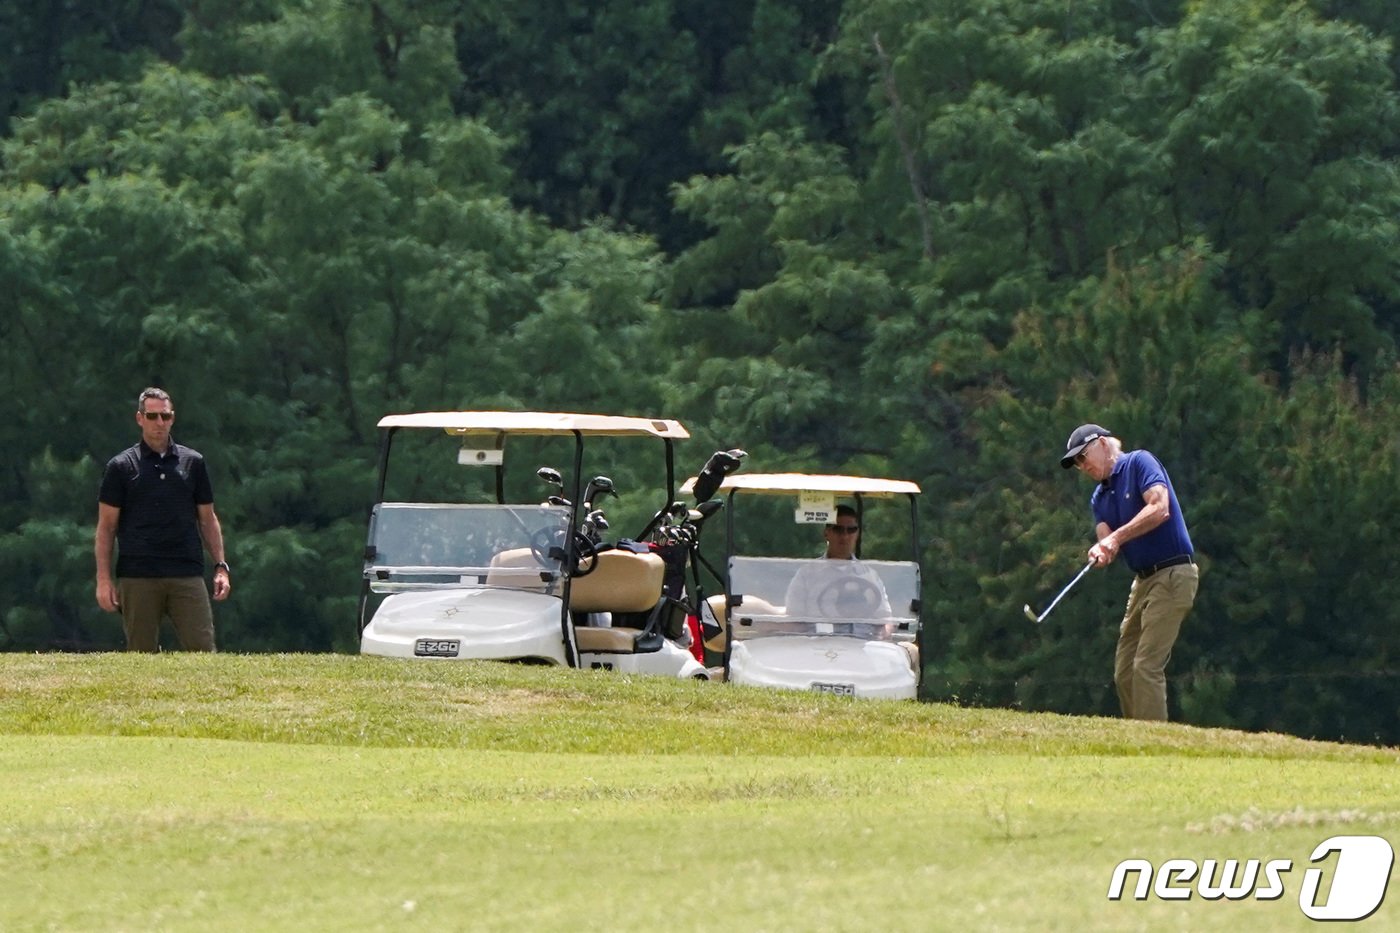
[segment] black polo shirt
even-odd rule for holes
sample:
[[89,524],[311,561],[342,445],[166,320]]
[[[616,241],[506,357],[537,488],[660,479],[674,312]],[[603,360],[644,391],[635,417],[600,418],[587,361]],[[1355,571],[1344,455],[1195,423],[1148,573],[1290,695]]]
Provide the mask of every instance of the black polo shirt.
[[213,503],[212,489],[203,457],[198,451],[171,441],[164,455],[158,454],[142,441],[112,458],[106,466],[99,494],[99,502],[120,509],[117,533],[118,556],[115,572],[116,577],[183,577],[204,575],[203,547],[198,525],[196,505]]

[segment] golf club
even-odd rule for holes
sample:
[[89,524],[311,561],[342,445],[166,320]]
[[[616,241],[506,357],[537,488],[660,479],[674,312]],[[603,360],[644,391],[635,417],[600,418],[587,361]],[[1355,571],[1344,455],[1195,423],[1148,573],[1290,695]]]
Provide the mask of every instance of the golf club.
[[558,470],[547,466],[542,466],[537,471],[537,476],[546,483],[556,488],[558,492],[548,495],[545,504],[558,507],[572,507],[572,503],[562,496],[563,480]]
[[599,496],[610,494],[616,496],[615,486],[612,480],[607,476],[599,475],[591,479],[585,488],[583,500],[585,509],[593,509],[594,500]]
[[542,466],[537,471],[537,476],[542,480],[550,485],[555,487],[562,491],[563,485],[562,477],[558,470],[547,466]]
[[698,503],[708,501],[715,495],[724,478],[737,470],[743,459],[747,457],[747,452],[741,449],[736,448],[725,451],[715,451],[700,472],[693,487],[693,493]]
[[1024,606],[1023,611],[1028,619],[1037,624],[1042,622],[1062,599],[1094,565],[1094,561],[1089,561],[1078,573],[1054,598],[1044,612],[1037,616],[1028,603]]

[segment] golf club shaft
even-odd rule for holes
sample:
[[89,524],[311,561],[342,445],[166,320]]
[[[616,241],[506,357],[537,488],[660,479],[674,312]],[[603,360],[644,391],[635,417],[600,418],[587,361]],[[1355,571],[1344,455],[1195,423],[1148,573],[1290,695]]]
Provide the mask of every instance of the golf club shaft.
[[1056,596],[1049,605],[1039,617],[1036,622],[1042,622],[1063,598],[1095,564],[1091,559],[1078,573]]

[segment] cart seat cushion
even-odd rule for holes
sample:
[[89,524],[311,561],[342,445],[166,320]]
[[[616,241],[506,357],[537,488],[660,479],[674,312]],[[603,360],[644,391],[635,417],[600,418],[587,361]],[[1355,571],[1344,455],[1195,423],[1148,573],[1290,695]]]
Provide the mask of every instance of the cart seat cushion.
[[625,627],[602,627],[580,626],[575,629],[575,637],[578,650],[582,652],[625,654],[634,652],[637,638],[641,633],[640,629]]
[[917,672],[920,671],[920,660],[919,649],[916,643],[910,641],[900,642],[901,645],[908,654],[912,669]]
[[501,551],[493,556],[486,579],[486,585],[533,590],[543,592],[548,588],[548,584],[541,575],[547,570],[540,565],[533,555],[529,547]]
[[597,562],[592,571],[583,576],[575,576],[571,583],[570,610],[576,612],[645,612],[655,606],[661,597],[665,565],[661,557],[650,553],[643,554],[614,549],[600,552],[584,566]]
[[719,630],[704,640],[704,647],[710,651],[717,653],[724,651],[727,643],[728,627],[728,613],[726,607],[726,597],[722,593],[707,598],[706,602],[713,619],[719,626]]

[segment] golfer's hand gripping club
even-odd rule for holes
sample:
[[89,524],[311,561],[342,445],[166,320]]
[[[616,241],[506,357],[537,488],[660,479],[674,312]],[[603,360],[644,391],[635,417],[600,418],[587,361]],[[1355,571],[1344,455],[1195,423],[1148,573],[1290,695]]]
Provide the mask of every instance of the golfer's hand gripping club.
[[1022,609],[1029,620],[1037,624],[1041,623],[1064,597],[1095,564],[1091,559],[1077,574],[1054,598],[1044,612],[1038,615],[1033,611],[1030,605],[1026,604]]

